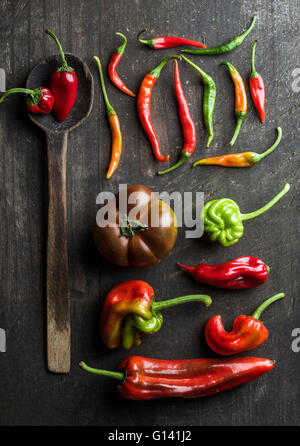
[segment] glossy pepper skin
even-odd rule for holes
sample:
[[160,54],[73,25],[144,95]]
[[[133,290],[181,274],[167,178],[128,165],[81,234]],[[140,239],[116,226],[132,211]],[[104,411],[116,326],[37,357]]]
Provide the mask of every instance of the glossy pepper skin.
[[172,36],[156,37],[151,39],[145,40],[141,39],[140,36],[147,30],[143,30],[138,34],[137,39],[138,41],[148,46],[153,49],[159,50],[160,49],[164,49],[171,48],[184,45],[188,45],[201,48],[206,48],[206,45],[200,42],[180,37]]
[[178,66],[178,61],[174,59],[174,79],[175,89],[178,105],[179,116],[182,127],[184,140],[184,145],[180,155],[180,157],[176,164],[167,169],[163,171],[158,172],[159,176],[160,175],[167,173],[181,166],[186,160],[190,158],[195,149],[196,145],[196,132],[195,125],[190,114],[189,108],[185,97],[180,78]]
[[256,257],[248,256],[244,256],[235,259],[229,262],[217,265],[209,265],[201,263],[194,267],[186,266],[178,263],[179,267],[191,274],[198,283],[210,285],[221,288],[237,290],[252,288],[262,284],[267,280],[269,273],[269,268],[263,261]]
[[254,61],[255,57],[255,52],[257,41],[255,41],[252,48],[252,68],[249,79],[249,85],[252,98],[254,104],[256,108],[260,118],[261,122],[263,123],[265,119],[265,89],[264,82],[262,77],[255,69],[255,65]]
[[262,312],[273,302],[284,297],[285,293],[278,293],[265,301],[257,309],[252,316],[241,315],[236,318],[233,323],[233,329],[228,333],[224,328],[220,315],[217,315],[210,318],[205,327],[205,339],[210,348],[215,352],[221,355],[232,355],[253,349],[263,344],[267,339],[269,334],[268,330],[261,321],[258,320]]
[[109,122],[112,137],[111,156],[110,162],[106,176],[107,179],[110,179],[118,167],[121,156],[122,150],[122,135],[119,120],[115,110],[111,105],[108,99],[103,74],[102,68],[100,60],[97,56],[94,56],[94,59],[97,63],[102,91],[106,107],[108,120]]
[[208,134],[208,139],[206,145],[208,148],[214,136],[213,125],[213,118],[216,96],[216,85],[213,79],[199,67],[184,56],[182,54],[182,58],[195,69],[200,73],[204,87],[203,102],[203,114],[205,126]]
[[204,231],[207,232],[211,241],[217,241],[224,246],[230,246],[238,242],[243,235],[244,228],[243,221],[252,219],[264,213],[278,202],[290,189],[290,185],[286,184],[280,193],[276,195],[273,199],[264,206],[253,212],[245,214],[241,213],[237,204],[237,203],[230,199],[226,198],[210,201],[205,204],[201,214],[204,221]]
[[153,88],[155,84],[161,73],[162,69],[167,62],[172,59],[180,59],[180,56],[176,55],[172,55],[163,59],[160,64],[148,73],[144,78],[140,86],[137,99],[137,106],[139,118],[142,125],[148,137],[151,144],[154,155],[158,161],[165,162],[169,160],[169,155],[164,157],[161,152],[157,136],[154,129],[151,116],[151,99]]
[[120,283],[109,292],[105,299],[101,315],[100,324],[100,328],[102,341],[108,348],[113,349],[118,347],[122,344],[124,348],[128,349],[134,345],[141,345],[141,334],[153,333],[159,330],[162,324],[163,320],[160,310],[176,305],[188,302],[198,301],[202,302],[207,306],[211,304],[211,297],[204,295],[190,295],[159,302],[154,302],[154,290],[147,282],[135,280]]
[[109,62],[108,67],[108,73],[109,77],[112,82],[119,90],[132,97],[133,97],[137,96],[126,86],[117,73],[116,69],[124,53],[127,42],[127,38],[122,33],[118,32],[115,34],[123,38],[123,42],[115,51],[112,55]]
[[242,44],[244,40],[247,36],[252,30],[254,26],[256,20],[256,16],[254,16],[249,27],[245,32],[226,43],[213,48],[197,49],[186,49],[182,50],[182,52],[199,55],[218,55],[223,54],[229,52],[233,50],[237,47]]
[[244,82],[241,76],[237,70],[233,65],[225,61],[221,63],[228,68],[235,87],[235,108],[236,126],[234,134],[229,144],[231,146],[233,146],[238,136],[243,120],[246,115],[247,111],[247,97]]
[[0,104],[8,95],[16,93],[24,93],[27,95],[26,100],[26,106],[28,111],[32,113],[39,114],[46,114],[50,113],[53,107],[54,103],[54,97],[49,89],[45,87],[41,86],[36,88],[32,90],[24,88],[14,88],[6,91],[0,98]]
[[228,154],[215,157],[205,158],[198,161],[193,164],[193,168],[199,165],[215,165],[225,167],[250,167],[256,164],[275,150],[275,149],[279,144],[281,140],[282,135],[282,131],[279,126],[277,129],[277,138],[274,144],[264,152],[260,154],[255,152],[247,152],[232,154]]
[[46,30],[46,33],[50,35],[54,40],[57,44],[60,55],[62,59],[62,65],[53,72],[50,79],[50,89],[53,94],[55,99],[54,110],[56,116],[58,120],[62,122],[67,118],[71,111],[75,103],[76,98],[77,94],[78,84],[78,78],[76,73],[74,69],[67,64],[61,45],[58,39],[54,33],[50,30]]
[[214,395],[246,383],[271,370],[274,366],[274,362],[269,359],[250,357],[211,359],[204,358],[196,359],[168,360],[148,358],[137,356],[130,356],[122,361],[119,366],[120,372],[113,372],[91,368],[81,361],[80,365],[85,371],[102,376],[106,376],[121,381],[118,390],[120,396],[127,399],[142,401],[173,397],[188,398],[199,398]]

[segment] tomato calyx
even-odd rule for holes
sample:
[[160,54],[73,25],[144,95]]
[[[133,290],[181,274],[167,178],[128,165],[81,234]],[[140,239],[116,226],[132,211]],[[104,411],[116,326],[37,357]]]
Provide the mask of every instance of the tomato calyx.
[[146,231],[149,229],[147,225],[140,222],[141,221],[135,220],[129,220],[127,215],[125,215],[120,218],[120,236],[124,236],[128,238],[130,238],[134,237],[137,233],[141,232]]

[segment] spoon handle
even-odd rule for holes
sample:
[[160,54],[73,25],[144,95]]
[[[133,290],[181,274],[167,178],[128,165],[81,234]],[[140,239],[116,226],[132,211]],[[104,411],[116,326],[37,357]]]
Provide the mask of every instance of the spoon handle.
[[66,222],[67,218],[66,199],[66,168],[67,142],[68,132],[62,133],[51,133],[47,135],[48,173],[48,190],[49,194],[48,219],[47,260],[47,358],[49,371],[57,373],[68,373],[70,370],[70,342],[71,338],[70,325],[70,304],[68,282],[68,262],[67,241]]

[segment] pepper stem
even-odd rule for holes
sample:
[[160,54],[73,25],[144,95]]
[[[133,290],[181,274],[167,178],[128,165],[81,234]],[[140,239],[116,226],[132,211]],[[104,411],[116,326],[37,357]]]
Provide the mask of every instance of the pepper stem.
[[258,73],[256,72],[255,65],[255,51],[257,43],[257,40],[255,40],[252,47],[251,67],[252,72],[251,70],[250,78],[254,78],[258,76]]
[[237,39],[235,40],[242,39],[242,42],[252,30],[256,21],[257,16],[253,16],[252,20],[248,29],[243,33],[241,35],[236,38]]
[[285,294],[283,293],[279,293],[271,297],[262,303],[255,311],[252,316],[254,318],[258,320],[259,320],[260,317],[263,311],[270,305],[274,302],[280,299],[285,297]]
[[193,62],[183,55],[181,55],[182,58],[195,69],[199,72],[204,82],[206,79],[207,74],[200,68],[200,67],[193,63]]
[[155,311],[160,311],[166,308],[189,302],[193,302],[198,301],[202,302],[206,305],[204,306],[209,306],[212,302],[212,300],[210,296],[206,295],[186,295],[188,296],[184,296],[163,301],[157,302],[154,301],[152,304],[152,309],[155,313]]
[[8,90],[0,96],[0,103],[4,101],[5,98],[11,94],[16,93],[23,93],[28,94],[33,98],[38,95],[40,99],[41,95],[41,89],[39,88],[37,88],[33,90],[25,88],[13,88],[9,90]]
[[119,32],[116,32],[115,34],[122,37],[124,40],[123,42],[116,50],[117,53],[122,55],[123,54],[127,43],[127,39],[125,35]]
[[161,73],[161,71],[164,66],[168,61],[172,59],[176,59],[181,60],[182,56],[178,55],[170,55],[172,56],[168,56],[161,61],[160,64],[150,71],[150,75],[151,73],[155,79],[158,79]]
[[155,39],[152,39],[144,40],[140,38],[141,34],[142,34],[146,31],[145,29],[143,30],[138,34],[137,39],[140,43],[150,46],[152,48],[154,47],[155,43]]
[[90,373],[98,375],[110,377],[110,378],[123,381],[125,378],[124,373],[120,372],[116,372],[99,369],[92,368],[87,365],[86,363],[82,362],[79,363],[79,364],[82,369]]
[[182,165],[186,160],[190,158],[191,154],[190,154],[185,151],[184,150],[181,154],[179,159],[176,164],[175,164],[169,168],[163,171],[160,171],[156,173],[159,175],[165,174],[174,170]]
[[244,116],[239,116],[237,119],[235,131],[231,141],[230,141],[229,145],[232,146],[233,146],[238,136],[241,126]]
[[290,189],[290,186],[287,182],[284,187],[280,193],[279,193],[270,201],[264,206],[253,212],[245,214],[240,214],[241,218],[241,220],[248,220],[256,217],[262,214],[275,205]]
[[279,144],[281,140],[282,136],[282,131],[280,127],[277,127],[277,134],[278,132],[277,138],[275,142],[271,147],[261,154],[256,154],[258,155],[257,158],[258,158],[256,162],[259,161],[270,154]]
[[67,64],[63,50],[61,45],[60,42],[57,37],[51,30],[47,29],[46,30],[45,32],[53,38],[58,48],[62,61],[62,66],[56,71],[67,71],[71,72],[75,70]]
[[103,73],[101,64],[100,59],[96,56],[94,56],[94,60],[95,60],[98,66],[98,68],[100,79],[101,86],[103,95],[107,110],[108,117],[110,117],[112,115],[116,115],[116,112],[109,102],[108,98],[104,81]]

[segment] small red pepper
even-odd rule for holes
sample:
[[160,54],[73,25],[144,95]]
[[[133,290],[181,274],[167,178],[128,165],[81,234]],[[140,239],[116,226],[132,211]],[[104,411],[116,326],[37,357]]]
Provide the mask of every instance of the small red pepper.
[[54,101],[54,97],[49,89],[45,87],[38,87],[32,90],[25,88],[14,88],[6,91],[0,98],[0,103],[9,95],[15,93],[23,93],[27,94],[26,101],[26,106],[29,112],[37,114],[46,114],[50,113],[53,107]]
[[122,361],[119,366],[120,371],[116,372],[91,368],[81,361],[80,365],[83,370],[101,376],[106,376],[121,381],[117,391],[124,398],[135,400],[152,400],[160,398],[180,397],[185,398],[196,398],[210,396],[233,388],[248,382],[271,370],[274,366],[274,361],[268,359],[253,357],[198,359],[167,360],[148,358],[137,356],[130,356]]
[[58,39],[54,33],[50,30],[46,30],[46,33],[50,35],[55,41],[58,47],[59,52],[62,59],[62,66],[56,69],[52,74],[50,80],[50,89],[54,96],[55,100],[54,111],[58,120],[62,122],[67,118],[71,111],[74,105],[76,99],[78,84],[78,78],[76,73],[73,68],[68,65],[65,58],[61,45]]
[[195,267],[186,266],[178,263],[179,266],[191,274],[197,282],[214,286],[221,288],[234,289],[245,289],[254,287],[264,283],[267,279],[269,274],[269,268],[263,261],[258,258],[250,256],[243,256],[235,259],[229,262],[217,265],[209,265],[201,263]]
[[130,96],[134,97],[136,96],[124,83],[120,78],[116,71],[116,68],[120,61],[124,53],[127,42],[126,38],[122,33],[118,32],[117,31],[116,35],[121,36],[124,40],[122,44],[118,47],[112,55],[109,62],[108,67],[108,73],[109,77],[113,84],[123,92],[129,95]]
[[253,349],[263,344],[267,339],[269,334],[268,330],[259,319],[265,308],[275,301],[284,297],[285,293],[279,293],[266,300],[257,308],[252,316],[241,315],[236,318],[233,323],[233,329],[229,332],[225,331],[221,318],[221,316],[217,315],[210,318],[205,327],[205,334],[206,342],[213,351],[221,355],[232,355]]
[[263,123],[265,119],[265,89],[264,82],[262,77],[255,69],[255,65],[254,61],[255,55],[255,50],[257,41],[255,41],[252,48],[252,70],[250,74],[249,83],[252,99],[260,117],[261,122]]
[[153,49],[165,49],[179,46],[186,45],[202,48],[206,48],[206,45],[202,43],[192,40],[174,36],[159,37],[151,38],[153,39],[144,40],[140,38],[141,34],[145,32],[147,30],[142,30],[138,35],[137,37],[138,41],[148,46]]
[[148,73],[144,78],[140,86],[137,99],[137,105],[139,118],[142,125],[149,139],[155,156],[158,161],[165,162],[169,160],[169,155],[163,157],[160,148],[156,133],[153,127],[151,116],[151,101],[152,91],[155,84],[161,73],[162,69],[167,62],[172,59],[180,59],[181,57],[177,55],[172,55],[163,59],[160,64]]
[[128,349],[134,345],[140,345],[141,341],[141,336],[144,334],[157,332],[160,328],[163,322],[163,318],[160,311],[169,307],[188,302],[200,301],[207,306],[211,304],[212,301],[210,297],[205,295],[189,295],[158,302],[154,302],[154,289],[146,282],[138,280],[131,280],[119,284],[112,289],[108,294],[105,299],[101,315],[100,325],[102,341],[108,348],[113,349],[118,347],[122,344],[124,348]]
[[184,145],[180,155],[180,157],[176,164],[169,168],[163,171],[158,172],[159,176],[160,175],[167,173],[175,169],[183,164],[186,160],[190,158],[195,149],[196,145],[196,132],[195,125],[191,117],[188,105],[185,97],[180,78],[178,66],[178,61],[174,59],[174,81],[177,100],[178,104],[179,116],[182,127],[184,140]]

